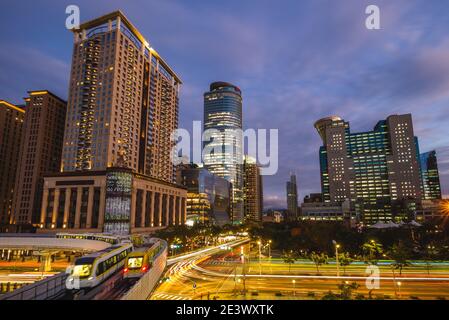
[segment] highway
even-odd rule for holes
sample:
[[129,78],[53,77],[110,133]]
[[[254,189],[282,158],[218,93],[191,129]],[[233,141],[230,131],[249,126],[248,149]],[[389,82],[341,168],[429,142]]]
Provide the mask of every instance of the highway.
[[[290,266],[279,260],[262,259],[260,265],[258,259],[253,259],[249,262],[242,263],[239,248],[232,251],[224,251],[212,253],[198,257],[193,257],[171,265],[163,280],[150,298],[156,300],[176,300],[209,299],[233,300],[244,299],[320,299],[330,291],[334,293],[340,293],[338,285],[346,282],[350,284],[355,282],[360,286],[353,292],[353,298],[357,295],[367,298],[370,290],[366,287],[366,266],[362,264],[352,265],[346,268],[344,277],[341,269],[341,276],[337,278],[335,265],[329,265],[321,266],[318,273],[314,264],[304,261],[300,261]],[[449,268],[447,264],[434,264],[429,273],[422,265],[405,269],[400,276],[398,270],[393,273],[389,265],[380,265],[380,272],[379,289],[372,290],[371,297],[381,299],[449,299]]]
[[[123,277],[122,270],[120,270],[104,282],[92,289],[85,289],[72,291],[68,291],[61,299],[66,300],[113,300],[120,299],[127,291],[131,289],[138,280],[138,278],[130,279],[124,279]],[[178,255],[167,260],[167,265],[178,263],[187,259],[197,259],[203,256],[217,253],[222,251],[222,246],[232,247],[239,246],[249,241],[249,239],[240,239],[216,246],[206,248],[184,254]]]

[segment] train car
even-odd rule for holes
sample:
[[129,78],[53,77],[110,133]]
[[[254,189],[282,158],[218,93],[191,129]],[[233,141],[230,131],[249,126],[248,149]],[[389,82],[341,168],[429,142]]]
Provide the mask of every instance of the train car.
[[94,234],[88,233],[82,234],[62,233],[57,233],[55,238],[68,239],[78,239],[93,240],[102,241],[115,245],[121,242],[119,238],[115,236],[110,235]]
[[126,257],[132,252],[133,248],[132,244],[123,244],[119,245],[115,245],[108,248],[76,259],[72,267],[66,283],[67,289],[78,289],[95,287],[124,266]]
[[128,255],[125,261],[124,272],[124,278],[136,278],[140,277],[149,270],[152,266],[153,261],[155,256],[158,254],[161,249],[162,243],[159,241],[149,244],[149,246],[145,246],[137,248],[132,252]]

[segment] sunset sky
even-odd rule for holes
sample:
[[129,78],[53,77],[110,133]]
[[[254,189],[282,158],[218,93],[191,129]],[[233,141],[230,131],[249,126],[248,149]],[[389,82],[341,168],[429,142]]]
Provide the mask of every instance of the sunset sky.
[[[70,4],[79,5],[82,22],[118,9],[122,11],[183,80],[180,101],[180,127],[191,129],[193,120],[203,120],[203,95],[212,81],[227,81],[239,86],[243,95],[244,128],[279,128],[279,172],[264,178],[264,196],[266,207],[286,207],[285,185],[290,171],[296,171],[300,197],[312,192],[320,192],[318,150],[322,142],[312,125],[318,118],[336,114],[350,122],[352,131],[370,131],[379,119],[384,119],[390,114],[412,113],[415,133],[419,138],[421,152],[437,149],[444,195],[449,193],[449,4],[447,0],[420,1],[416,0],[328,0],[288,1],[238,0],[218,1],[214,0],[102,1],[0,1],[0,98],[20,105],[28,90],[47,89],[67,99],[73,36],[65,27],[65,7]],[[370,4],[379,5],[381,13],[381,30],[366,30],[365,25],[365,7]]]

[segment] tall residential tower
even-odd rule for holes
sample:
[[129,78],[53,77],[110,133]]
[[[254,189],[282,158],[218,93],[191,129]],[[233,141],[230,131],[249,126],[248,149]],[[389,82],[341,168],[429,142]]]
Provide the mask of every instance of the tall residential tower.
[[66,111],[66,102],[52,93],[46,90],[39,90],[37,91],[29,91],[29,97],[25,98],[26,108],[19,165],[16,178],[16,189],[13,210],[14,215],[11,220],[11,224],[15,224],[20,226],[22,232],[34,225],[39,224],[43,186],[43,175],[60,171],[60,169]]
[[174,143],[171,139],[171,134],[178,126],[178,96],[181,80],[152,47],[142,35],[121,12],[117,11],[82,24],[78,30],[74,30],[74,43],[68,102],[68,108],[62,162],[62,171],[104,170],[108,167],[118,166],[168,182],[174,182],[175,178],[174,166],[171,159]]
[[5,231],[8,227],[12,214],[12,209],[14,194],[16,194],[15,187],[15,181],[19,158],[21,141],[25,112],[22,108],[0,99],[0,232]]
[[186,219],[186,190],[175,184],[175,168],[171,158],[175,143],[171,138],[174,131],[178,126],[178,93],[181,82],[179,78],[142,35],[119,10],[80,25],[79,29],[73,30],[74,42],[61,172],[45,176],[40,219],[41,232],[53,232],[64,229],[121,234],[150,231],[155,228],[185,224]]

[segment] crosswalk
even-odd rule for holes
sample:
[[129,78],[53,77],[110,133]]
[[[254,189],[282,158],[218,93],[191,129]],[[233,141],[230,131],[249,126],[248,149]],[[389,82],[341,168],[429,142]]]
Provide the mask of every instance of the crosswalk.
[[170,294],[160,293],[156,293],[151,296],[151,300],[192,300],[192,298],[190,297],[183,296]]

